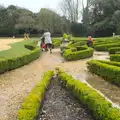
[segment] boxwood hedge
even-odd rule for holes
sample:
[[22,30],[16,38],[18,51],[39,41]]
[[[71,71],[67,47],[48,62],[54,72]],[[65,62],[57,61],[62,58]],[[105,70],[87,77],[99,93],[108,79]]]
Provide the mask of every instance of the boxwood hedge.
[[[83,59],[88,58],[93,56],[93,54],[94,50],[92,48],[84,47],[80,47],[82,46],[78,47],[77,47],[73,49],[74,48],[72,48],[65,50],[64,49],[63,56],[64,58],[69,61]],[[76,50],[77,48],[77,52]]]
[[6,72],[7,71],[12,70],[19,67],[29,63],[34,60],[40,57],[40,48],[38,47],[34,44],[30,43],[30,44],[25,45],[26,48],[30,50],[30,52],[24,53],[18,56],[13,56],[10,58],[4,58],[0,59],[0,73]]
[[110,54],[114,54],[119,51],[120,51],[120,47],[112,47],[114,48],[109,48],[108,50]]
[[101,60],[97,60],[101,62],[101,63],[105,63],[109,65],[112,65],[120,67],[120,62],[111,61]]
[[104,62],[104,63],[100,61],[94,60],[92,60],[88,62],[88,67],[89,71],[102,77],[106,80],[119,86],[120,86],[120,67],[115,65],[114,64],[116,63],[111,64],[113,63],[110,64],[109,62],[109,64]]
[[51,78],[52,80],[53,75],[53,71],[49,71],[45,73],[42,80],[37,84],[25,99],[24,102],[21,107],[19,111],[18,112],[17,116],[17,120],[35,120],[36,116],[37,117],[39,110],[40,109],[42,100],[43,100],[46,89],[50,83]]
[[113,61],[120,62],[120,54],[118,52],[117,54],[111,55],[110,56],[110,60]]
[[109,48],[118,47],[120,47],[120,42],[116,43],[111,43],[99,45],[94,46],[95,50],[100,51],[108,51]]
[[111,103],[109,102],[95,90],[90,87],[86,84],[83,83],[78,80],[75,80],[72,76],[68,75],[64,72],[60,70],[57,68],[58,77],[59,79],[67,89],[71,90],[84,105],[86,105],[93,114],[94,117],[98,120],[120,120],[120,110],[116,108],[113,108]]

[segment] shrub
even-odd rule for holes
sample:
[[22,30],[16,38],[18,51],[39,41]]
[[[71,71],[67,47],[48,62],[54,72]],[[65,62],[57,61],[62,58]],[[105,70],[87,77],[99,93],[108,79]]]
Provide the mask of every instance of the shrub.
[[116,53],[118,54],[110,55],[110,60],[113,61],[120,62],[120,54]]
[[61,41],[59,40],[53,40],[53,44],[55,48],[60,47]]
[[82,49],[79,51],[72,52],[71,49],[68,49],[64,51],[63,56],[65,59],[69,61],[83,59],[88,58],[93,56],[93,52],[95,51],[91,48],[84,47],[80,47],[76,49]]
[[101,62],[101,63],[105,63],[109,65],[112,65],[120,67],[120,62],[109,61],[103,60],[97,60]]
[[43,100],[46,89],[50,83],[51,78],[52,80],[53,75],[53,71],[50,71],[46,72],[43,78],[33,89],[25,99],[24,102],[21,107],[19,111],[18,110],[17,120],[34,120],[38,114],[39,110],[40,109],[42,100]]
[[101,61],[92,60],[88,62],[88,67],[89,71],[102,77],[106,80],[117,85],[120,85],[120,67],[119,67],[105,63],[99,62]]
[[110,54],[114,54],[119,51],[120,51],[120,47],[115,47],[108,49],[108,50]]
[[6,72],[7,71],[12,70],[19,67],[29,63],[34,60],[40,57],[40,48],[35,46],[36,45],[29,44],[24,46],[28,49],[30,49],[30,51],[26,53],[22,54],[18,56],[11,56],[13,57],[6,59],[8,58],[4,59],[0,59],[0,73]]
[[72,76],[68,75],[64,72],[58,69],[57,68],[58,73],[58,77],[59,79],[67,89],[71,90],[83,104],[85,104],[93,114],[96,119],[99,120],[120,120],[120,110],[116,108],[113,108],[111,103],[109,102],[95,90],[90,87],[86,84],[83,83],[78,80],[75,80]]
[[109,48],[118,47],[120,47],[120,42],[116,43],[113,43],[100,45],[94,46],[95,50],[100,51],[108,51]]
[[74,43],[69,45],[69,47],[73,47],[86,45],[86,41],[78,41]]

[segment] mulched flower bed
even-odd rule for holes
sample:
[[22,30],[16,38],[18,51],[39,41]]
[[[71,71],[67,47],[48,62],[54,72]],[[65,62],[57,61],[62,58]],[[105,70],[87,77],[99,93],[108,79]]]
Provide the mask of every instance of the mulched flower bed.
[[47,91],[45,96],[44,103],[39,113],[39,115],[37,119],[38,120],[96,120],[94,119],[93,118],[91,114],[90,116],[90,112],[73,96],[75,95],[72,95],[69,91],[62,87],[60,83],[57,79],[53,79],[50,86],[49,87],[48,91]]

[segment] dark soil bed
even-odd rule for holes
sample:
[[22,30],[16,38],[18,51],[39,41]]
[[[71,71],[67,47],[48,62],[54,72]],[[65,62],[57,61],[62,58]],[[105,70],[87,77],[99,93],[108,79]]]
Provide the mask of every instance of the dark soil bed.
[[39,113],[39,115],[37,119],[38,120],[95,120],[86,109],[73,95],[60,85],[60,81],[59,83],[58,80],[52,80],[52,82],[49,89],[48,90],[45,97],[44,103]]

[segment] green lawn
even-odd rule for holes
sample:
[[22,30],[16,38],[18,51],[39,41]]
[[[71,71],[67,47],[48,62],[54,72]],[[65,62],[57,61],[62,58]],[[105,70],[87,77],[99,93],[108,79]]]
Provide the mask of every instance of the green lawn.
[[31,51],[23,46],[26,44],[31,43],[31,40],[27,40],[25,41],[19,42],[11,44],[10,43],[11,49],[0,51],[0,59],[2,59],[7,58],[7,59],[22,55],[23,54],[28,53]]

